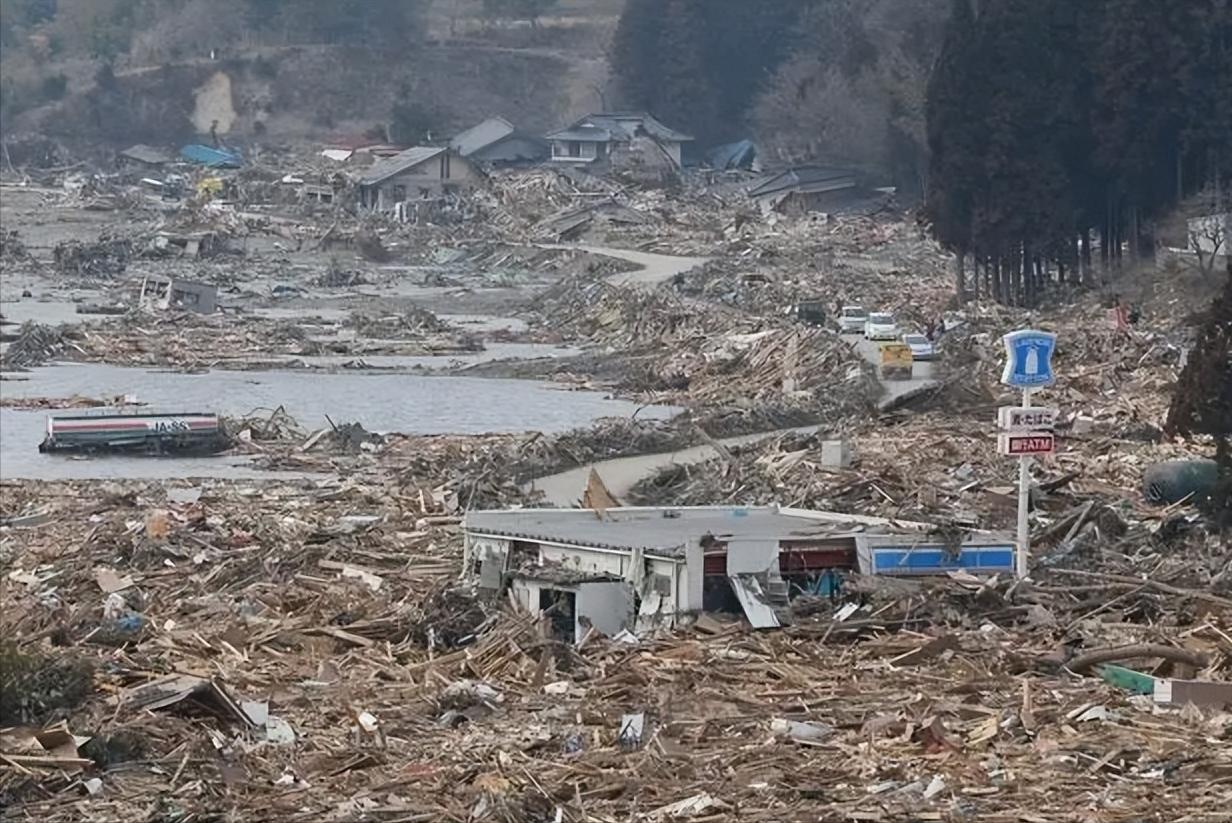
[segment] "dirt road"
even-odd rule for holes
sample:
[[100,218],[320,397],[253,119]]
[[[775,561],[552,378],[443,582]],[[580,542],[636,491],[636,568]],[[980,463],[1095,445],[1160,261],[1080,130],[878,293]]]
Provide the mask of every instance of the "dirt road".
[[579,244],[542,244],[540,248],[574,250],[626,260],[643,267],[634,271],[618,273],[609,277],[606,281],[614,285],[655,285],[669,280],[679,274],[685,273],[708,262],[709,258],[701,257],[683,257],[636,251]]
[[[578,505],[586,486],[591,469],[596,469],[609,491],[619,499],[623,499],[637,482],[665,468],[675,465],[692,465],[717,457],[720,453],[714,445],[700,445],[677,451],[630,456],[603,461],[533,480],[526,486],[527,490],[543,491],[547,503],[558,507],[572,507]],[[790,433],[812,433],[820,429],[818,425],[731,437],[717,442],[728,448],[752,443]]]

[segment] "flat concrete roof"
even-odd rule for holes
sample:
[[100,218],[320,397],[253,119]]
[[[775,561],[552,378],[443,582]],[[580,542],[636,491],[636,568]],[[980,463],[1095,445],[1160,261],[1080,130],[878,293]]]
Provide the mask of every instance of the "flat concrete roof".
[[609,550],[628,551],[639,548],[652,555],[682,559],[686,542],[708,535],[721,542],[736,540],[806,540],[839,537],[871,531],[879,533],[899,533],[912,530],[921,524],[896,524],[880,518],[762,506],[758,507],[625,507],[606,510],[601,516],[591,509],[534,509],[471,511],[465,517],[464,528],[469,533]]

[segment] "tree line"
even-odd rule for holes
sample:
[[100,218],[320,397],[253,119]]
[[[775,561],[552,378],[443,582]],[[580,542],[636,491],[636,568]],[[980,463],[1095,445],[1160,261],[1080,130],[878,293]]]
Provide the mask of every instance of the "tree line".
[[1232,4],[1224,0],[988,0],[954,0],[940,53],[928,84],[926,108],[930,160],[926,212],[936,238],[959,255],[959,288],[1012,304],[1035,304],[1052,283],[1091,282],[1100,270],[1154,254],[1156,222],[1183,199],[1202,190],[1225,192],[1232,173]]

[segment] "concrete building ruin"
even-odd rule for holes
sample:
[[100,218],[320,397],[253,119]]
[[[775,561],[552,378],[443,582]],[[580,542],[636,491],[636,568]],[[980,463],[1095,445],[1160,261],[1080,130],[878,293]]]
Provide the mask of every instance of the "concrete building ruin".
[[150,274],[143,279],[138,303],[145,308],[168,310],[172,308],[185,309],[204,314],[213,314],[217,308],[217,287],[193,281],[174,279],[165,276]]
[[519,604],[532,613],[546,613],[557,635],[575,642],[593,628],[608,635],[672,625],[688,615],[710,610],[742,612],[756,629],[781,626],[780,614],[794,592],[819,590],[824,580],[844,571],[903,576],[963,571],[984,573],[1013,572],[1014,541],[1000,535],[974,534],[955,544],[928,534],[929,526],[854,515],[766,506],[762,507],[622,507],[599,512],[589,509],[529,509],[469,512],[466,517],[463,577],[478,588],[495,593],[508,590]]

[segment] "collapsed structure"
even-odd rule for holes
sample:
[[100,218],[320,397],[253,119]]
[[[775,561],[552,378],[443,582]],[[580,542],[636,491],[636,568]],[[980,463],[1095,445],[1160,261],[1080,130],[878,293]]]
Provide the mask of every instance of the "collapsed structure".
[[776,627],[793,591],[814,592],[831,586],[835,574],[855,570],[871,575],[911,576],[952,571],[1013,572],[1013,542],[990,532],[946,540],[929,534],[930,525],[856,515],[768,506],[753,507],[625,507],[610,509],[529,509],[469,512],[465,519],[464,577],[481,590],[500,591],[508,587],[516,601],[533,614],[552,610],[552,625],[571,640],[582,640],[591,626],[607,635],[674,625],[686,616],[708,610],[741,610],[755,628]]

